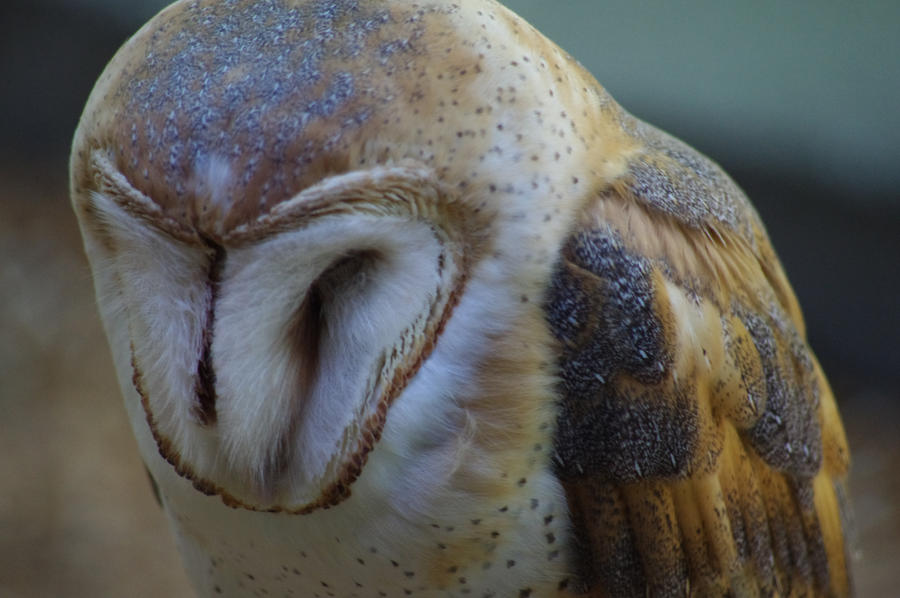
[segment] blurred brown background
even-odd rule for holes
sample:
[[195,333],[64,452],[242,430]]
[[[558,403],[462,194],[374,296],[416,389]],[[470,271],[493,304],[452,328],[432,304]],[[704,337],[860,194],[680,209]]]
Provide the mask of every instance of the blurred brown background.
[[[839,396],[854,454],[853,488],[858,526],[857,586],[860,597],[894,597],[900,589],[900,249],[900,2],[693,3],[688,8],[659,0],[642,3],[588,0],[558,3],[518,0],[507,3],[580,59],[628,110],[688,141],[721,163],[755,199],[804,307],[811,340]],[[118,45],[165,2],[97,0],[6,1],[0,8],[0,378],[0,597],[63,596],[190,596],[163,517],[154,502],[122,409],[104,337],[94,309],[91,281],[67,198],[66,162],[69,141],[91,85]]]

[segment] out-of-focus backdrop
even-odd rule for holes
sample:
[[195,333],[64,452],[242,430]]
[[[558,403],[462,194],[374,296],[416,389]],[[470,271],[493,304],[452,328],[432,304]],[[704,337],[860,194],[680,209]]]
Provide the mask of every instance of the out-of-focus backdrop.
[[[860,597],[894,597],[900,584],[900,249],[900,3],[890,0],[839,2],[761,0],[757,2],[587,0],[564,2],[510,0],[507,4],[578,58],[628,110],[691,143],[721,163],[755,200],[805,310],[810,340],[838,394],[855,458],[852,479],[858,530],[856,577]],[[7,0],[0,5],[0,399],[0,596],[190,596],[162,515],[154,503],[123,412],[103,334],[95,312],[90,278],[67,197],[67,153],[71,135],[94,80],[119,45],[166,2],[157,0]]]

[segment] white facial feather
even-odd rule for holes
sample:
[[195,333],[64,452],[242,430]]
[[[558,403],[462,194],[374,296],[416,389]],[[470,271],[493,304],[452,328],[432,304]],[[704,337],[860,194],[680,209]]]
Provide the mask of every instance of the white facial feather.
[[152,399],[155,416],[169,425],[173,438],[184,443],[189,458],[202,458],[196,445],[206,441],[184,442],[195,435],[190,430],[196,420],[190,403],[183,398],[192,395],[206,310],[210,297],[204,284],[206,252],[200,249],[183,246],[125,211],[113,199],[102,193],[94,193],[91,198],[104,226],[108,241],[114,248],[113,252],[101,247],[97,253],[102,259],[98,268],[104,274],[96,280],[100,297],[111,297],[107,327],[125,325],[131,340],[128,351],[144,370],[148,393]]
[[[428,306],[438,282],[434,272],[439,249],[429,228],[398,221],[336,218],[295,233],[289,232],[231,253],[223,275],[212,351],[215,362],[230,364],[217,378],[219,400],[219,424],[230,469],[260,476],[270,467],[271,454],[283,441],[293,448],[291,473],[294,491],[302,495],[314,491],[355,421],[367,412],[359,401],[373,400],[378,352],[393,344],[407,325]],[[313,347],[296,346],[307,339],[291,338],[296,331],[295,318],[309,287],[326,269],[344,257],[360,250],[371,251],[377,255],[357,277],[365,280],[344,281],[359,287],[339,296],[324,309],[314,381],[304,381],[298,364]]]

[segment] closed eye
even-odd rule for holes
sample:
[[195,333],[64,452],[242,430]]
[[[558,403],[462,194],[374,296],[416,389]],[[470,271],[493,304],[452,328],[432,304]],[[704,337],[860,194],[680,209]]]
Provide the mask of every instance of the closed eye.
[[321,273],[308,289],[298,310],[294,325],[289,328],[294,348],[299,357],[301,396],[307,396],[317,380],[323,340],[327,338],[329,321],[339,316],[335,312],[339,303],[353,302],[353,298],[365,292],[366,284],[384,256],[375,249],[353,250],[338,258]]

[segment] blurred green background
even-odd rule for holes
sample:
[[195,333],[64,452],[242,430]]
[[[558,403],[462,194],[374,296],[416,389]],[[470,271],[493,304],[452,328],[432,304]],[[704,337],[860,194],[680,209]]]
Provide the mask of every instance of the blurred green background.
[[[895,596],[900,579],[895,563],[900,541],[900,320],[900,1],[715,2],[510,0],[506,4],[579,59],[626,109],[692,144],[721,164],[748,192],[763,217],[806,313],[809,337],[840,398],[855,456],[854,483],[862,549],[857,578],[861,596]],[[6,0],[0,10],[0,318],[0,596],[185,596],[185,586],[163,521],[152,502],[126,424],[93,304],[90,280],[66,196],[66,160],[71,135],[94,80],[120,44],[167,2],[98,0]]]

